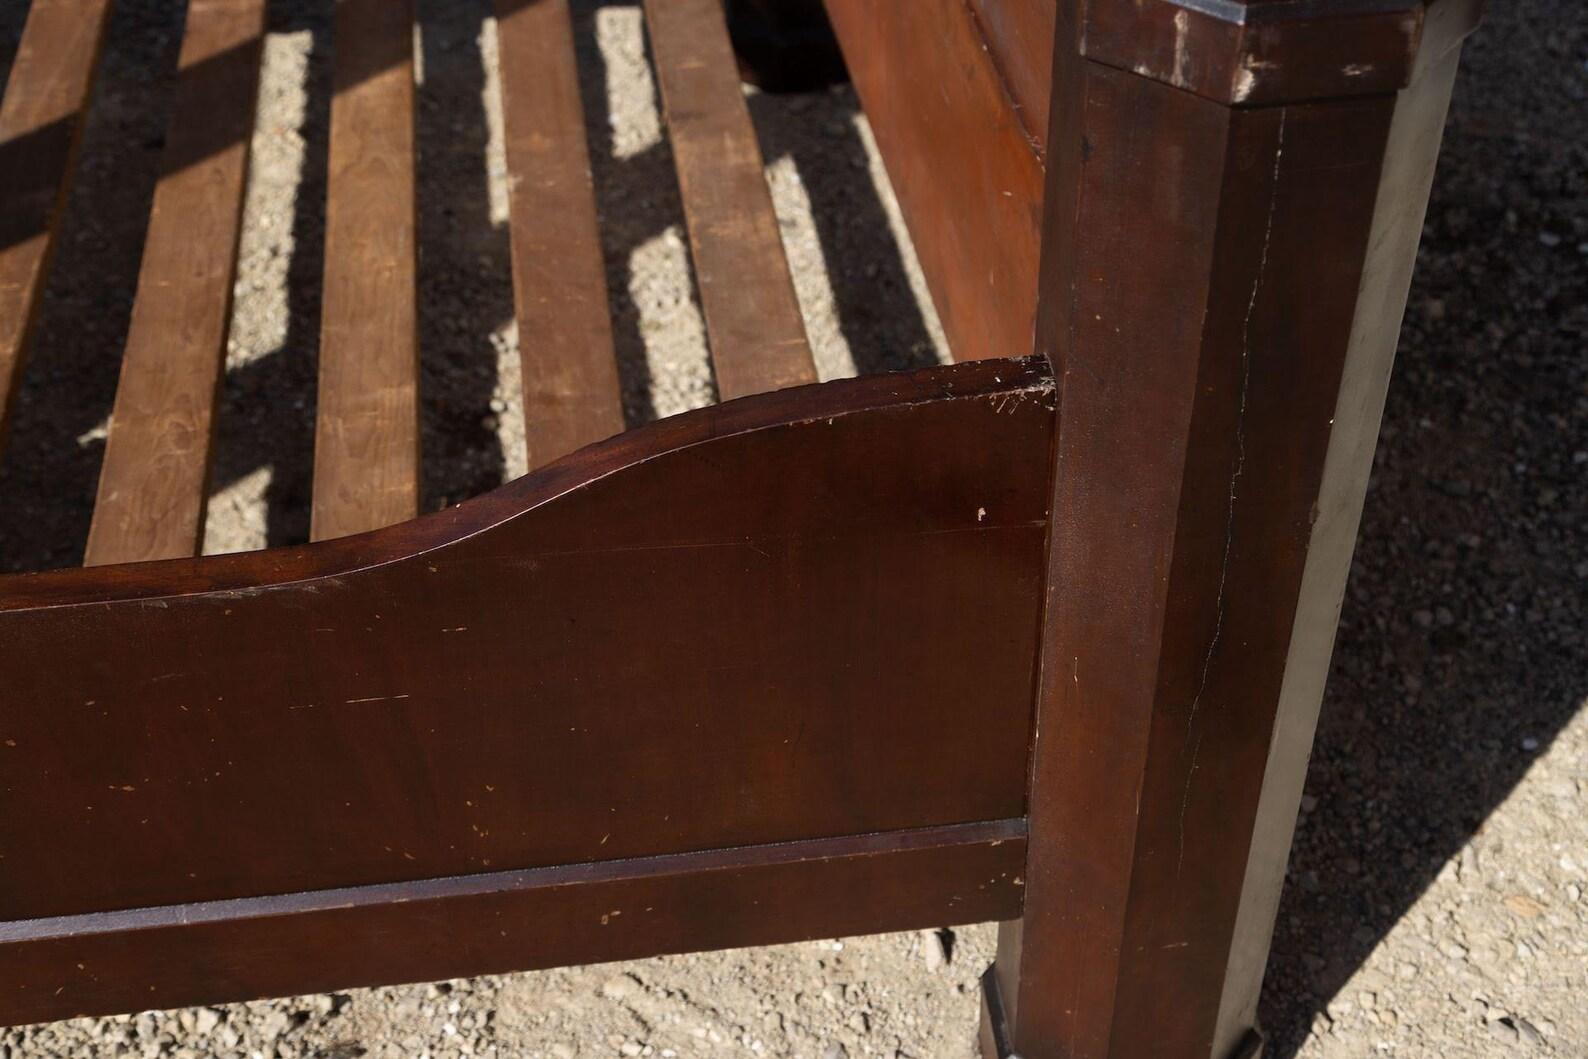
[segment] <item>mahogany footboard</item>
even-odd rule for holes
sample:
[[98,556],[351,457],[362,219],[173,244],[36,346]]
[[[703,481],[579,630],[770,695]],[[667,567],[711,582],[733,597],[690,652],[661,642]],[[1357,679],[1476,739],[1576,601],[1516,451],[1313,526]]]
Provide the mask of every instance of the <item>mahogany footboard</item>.
[[5,812],[0,815],[0,1021],[12,1022],[1014,916],[1021,908],[1027,774],[1055,393],[1041,361],[992,361],[797,389],[705,409],[602,442],[460,507],[371,533],[289,550],[0,578]]

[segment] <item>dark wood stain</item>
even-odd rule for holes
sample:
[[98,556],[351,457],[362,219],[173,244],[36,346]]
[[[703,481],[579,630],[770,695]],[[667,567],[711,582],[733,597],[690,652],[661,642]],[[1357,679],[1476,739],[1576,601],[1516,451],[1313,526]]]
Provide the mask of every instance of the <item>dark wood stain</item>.
[[1038,348],[1053,360],[1061,391],[1048,589],[1032,793],[1028,897],[1022,923],[1002,931],[998,984],[1013,1050],[1026,1057],[1230,1056],[1252,1046],[1257,997],[1402,311],[1454,69],[1455,51],[1404,92],[1242,109],[1080,56],[1076,22],[1060,12]]
[[1019,913],[1025,845],[1023,820],[1001,820],[897,832],[473,876],[237,902],[157,908],[65,920],[0,925],[0,1022],[13,1023],[142,1009],[634,958],[670,953],[966,923]]
[[[984,980],[983,1053],[1032,1059],[1247,1058],[1259,1051],[1256,1000],[1460,42],[1478,20],[1478,1],[1080,0],[827,3],[958,359],[980,363],[812,386],[814,368],[717,0],[648,0],[646,10],[720,392],[734,401],[623,433],[566,0],[499,0],[516,306],[523,344],[531,474],[463,505],[419,518],[411,0],[339,1],[312,545],[188,559],[197,546],[237,231],[264,0],[191,0],[175,122],[155,203],[89,552],[94,568],[0,578],[0,853],[0,1021],[41,1019],[1002,917],[998,962]],[[105,3],[35,0],[0,118],[0,407],[11,403],[103,28]]]
[[[16,919],[319,889],[1021,816],[1046,504],[1044,452],[1053,427],[1052,388],[1037,364],[996,362],[800,389],[680,416],[595,446],[464,505],[377,533],[294,549],[0,579],[0,687],[25,708],[7,711],[0,751],[28,764],[8,773],[0,906]],[[957,748],[923,772],[921,756],[942,745]]]

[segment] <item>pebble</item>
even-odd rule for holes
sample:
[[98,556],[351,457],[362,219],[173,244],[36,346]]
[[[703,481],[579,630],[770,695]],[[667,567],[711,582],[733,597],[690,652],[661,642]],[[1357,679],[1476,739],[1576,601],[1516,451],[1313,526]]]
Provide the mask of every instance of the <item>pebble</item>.
[[1489,1032],[1495,1037],[1507,1043],[1513,1044],[1518,1042],[1520,1038],[1517,1028],[1506,1019],[1499,1019],[1488,1023]]

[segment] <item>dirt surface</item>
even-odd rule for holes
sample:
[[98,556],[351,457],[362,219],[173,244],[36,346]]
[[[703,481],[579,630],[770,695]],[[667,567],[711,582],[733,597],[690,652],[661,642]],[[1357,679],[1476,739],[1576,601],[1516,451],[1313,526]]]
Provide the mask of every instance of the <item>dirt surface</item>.
[[[1525,0],[1498,6],[1468,50],[1424,241],[1264,997],[1263,1018],[1280,1057],[1588,1055],[1588,508],[1588,17],[1574,0]],[[990,926],[832,941],[30,1027],[0,1033],[0,1055],[451,1056],[727,1055],[968,1057],[976,1016],[974,981],[993,951]],[[169,0],[120,0],[78,183],[9,449],[0,463],[0,570],[68,565],[80,560],[136,274],[143,213],[155,179],[180,14]],[[294,543],[307,535],[331,42],[321,2],[284,0],[273,5],[206,545],[213,552]],[[480,0],[421,0],[420,187],[425,505],[435,508],[523,472],[517,345],[511,318],[493,26]],[[852,93],[749,97],[822,377],[927,364],[947,355],[887,183]],[[633,425],[715,400],[669,155],[635,5],[579,3],[578,40],[627,415]],[[0,75],[10,61],[27,3],[0,0]]]

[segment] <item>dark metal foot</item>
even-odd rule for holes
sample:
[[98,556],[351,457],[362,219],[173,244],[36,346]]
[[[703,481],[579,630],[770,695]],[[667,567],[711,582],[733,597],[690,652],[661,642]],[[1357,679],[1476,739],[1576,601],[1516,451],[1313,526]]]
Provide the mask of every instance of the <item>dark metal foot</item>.
[[980,1049],[983,1059],[1017,1059],[1012,1050],[1003,1000],[994,967],[990,966],[981,978],[982,1003],[979,1036]]
[[[981,978],[982,1003],[978,1040],[982,1059],[1020,1059],[1013,1049],[1003,1000],[994,967],[990,966]],[[1265,1042],[1260,1030],[1253,1028],[1246,1035],[1228,1059],[1262,1059]]]

